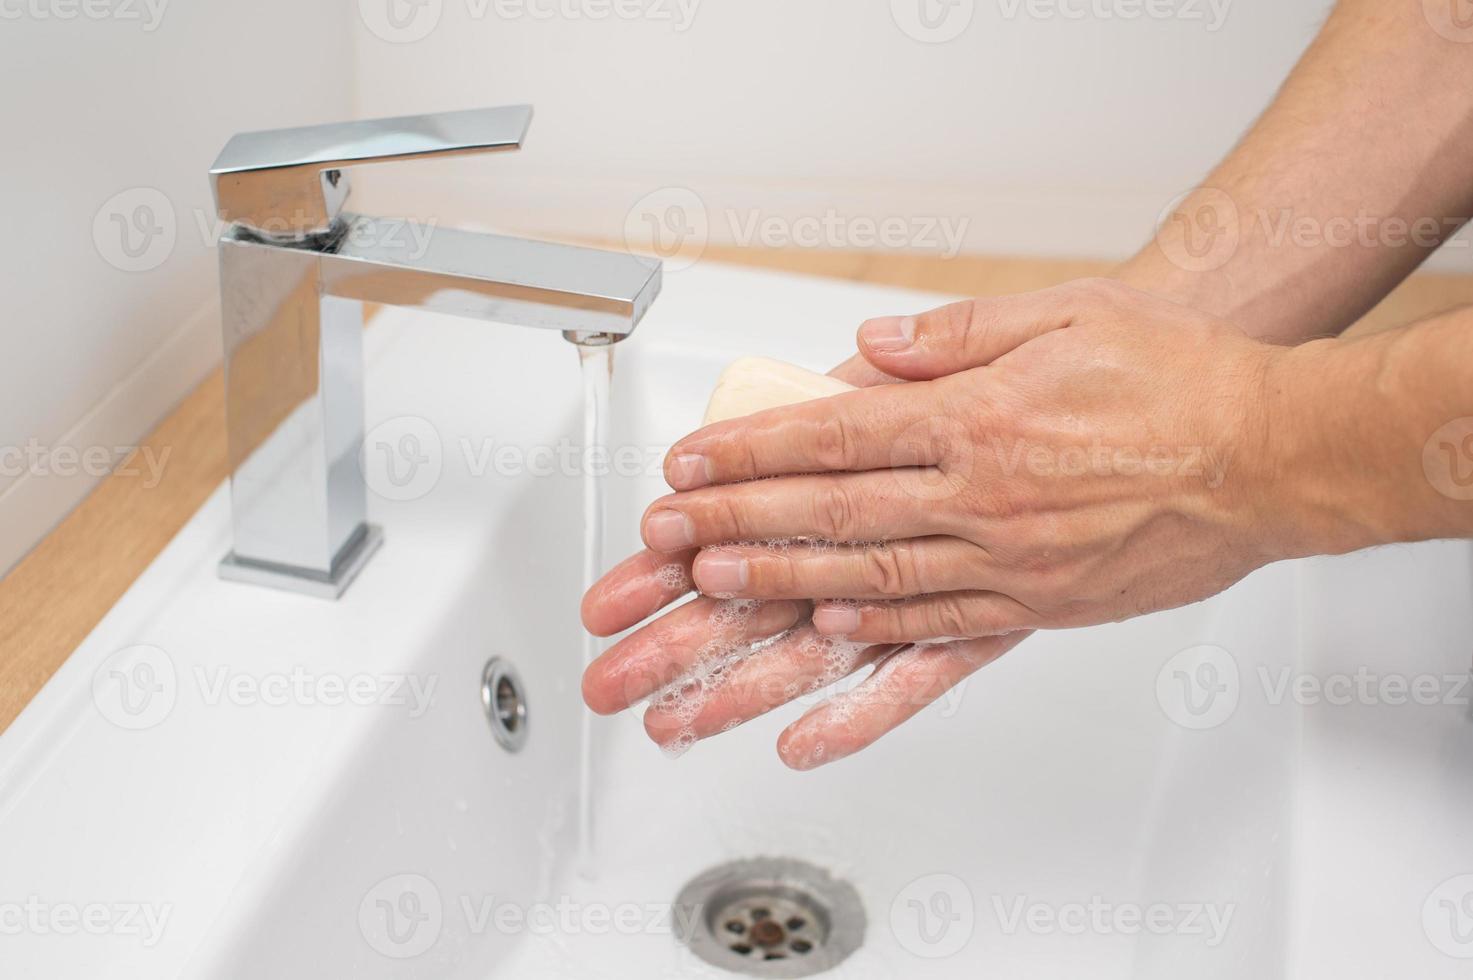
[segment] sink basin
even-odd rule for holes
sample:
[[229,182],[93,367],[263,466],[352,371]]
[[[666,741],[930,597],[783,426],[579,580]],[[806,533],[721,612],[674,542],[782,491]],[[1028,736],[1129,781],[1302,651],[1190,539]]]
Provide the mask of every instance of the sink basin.
[[[583,875],[575,860],[581,655],[580,391],[575,352],[556,334],[387,310],[367,331],[369,453],[395,454],[370,477],[372,519],[385,528],[385,547],[338,603],[219,581],[215,566],[228,548],[228,493],[218,490],[0,739],[0,973],[53,978],[727,978],[688,949],[678,934],[706,927],[670,907],[685,883],[724,861],[760,857],[800,859],[853,886],[863,910],[861,945],[832,977],[1239,978],[1466,977],[1473,947],[1473,749],[1467,681],[1473,631],[1473,564],[1467,544],[1441,542],[1268,567],[1212,601],[1121,625],[1037,635],[870,750],[812,774],[783,769],[773,744],[792,707],[666,760],[631,715],[595,720],[597,853]],[[948,297],[702,264],[674,274],[635,339],[616,348],[609,558],[636,548],[635,518],[658,492],[662,449],[694,425],[721,367],[740,354],[763,354],[823,370],[844,356],[863,317],[929,307]],[[525,746],[511,753],[496,740],[481,698],[483,667],[494,656],[515,667],[525,701]],[[1338,678],[1371,677],[1370,695],[1340,698]],[[1397,700],[1397,677],[1437,696]]]

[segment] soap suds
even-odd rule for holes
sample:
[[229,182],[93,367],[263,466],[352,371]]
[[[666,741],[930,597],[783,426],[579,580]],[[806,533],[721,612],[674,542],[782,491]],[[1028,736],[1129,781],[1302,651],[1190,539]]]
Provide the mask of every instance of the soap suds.
[[680,563],[669,563],[656,570],[655,577],[659,584],[668,590],[684,592],[689,590],[694,586],[684,565]]
[[652,695],[649,703],[681,725],[674,738],[662,747],[670,758],[677,758],[691,748],[697,739],[692,724],[711,699],[729,680],[728,667],[748,654],[751,645],[744,638],[748,622],[761,603],[748,598],[718,601],[709,618],[713,637],[697,650],[690,666],[682,676]]

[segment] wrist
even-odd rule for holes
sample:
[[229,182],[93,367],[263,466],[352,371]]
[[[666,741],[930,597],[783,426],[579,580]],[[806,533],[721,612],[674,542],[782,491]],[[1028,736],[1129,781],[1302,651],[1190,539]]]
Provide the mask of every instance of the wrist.
[[1377,366],[1367,350],[1339,340],[1317,340],[1291,348],[1273,348],[1267,359],[1262,396],[1263,451],[1260,520],[1277,559],[1340,554],[1402,539],[1393,510],[1368,475],[1366,448],[1384,437],[1376,422],[1386,420],[1376,379]]
[[1232,320],[1236,302],[1230,280],[1214,271],[1190,271],[1171,261],[1157,242],[1153,241],[1137,255],[1113,271],[1111,277],[1130,286],[1186,307],[1224,319]]

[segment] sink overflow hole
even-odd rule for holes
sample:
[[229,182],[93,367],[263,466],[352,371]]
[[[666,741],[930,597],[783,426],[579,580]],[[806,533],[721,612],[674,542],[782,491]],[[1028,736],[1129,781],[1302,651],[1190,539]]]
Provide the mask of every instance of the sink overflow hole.
[[504,658],[496,657],[487,662],[483,672],[481,697],[495,740],[508,752],[517,752],[525,745],[528,729],[528,710],[522,682],[514,668]]

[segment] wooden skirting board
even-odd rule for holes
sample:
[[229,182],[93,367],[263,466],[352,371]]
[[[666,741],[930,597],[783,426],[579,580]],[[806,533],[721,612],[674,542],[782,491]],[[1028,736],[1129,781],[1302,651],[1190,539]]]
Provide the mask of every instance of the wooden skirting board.
[[[154,487],[126,462],[108,477],[0,582],[0,731],[4,730],[147,566],[227,476],[222,375],[217,369],[144,440],[139,452],[170,453],[160,482]],[[1099,262],[965,256],[953,258],[796,249],[762,250],[711,246],[704,258],[792,272],[963,295],[989,295],[1037,289],[1079,277],[1103,274],[1111,267]],[[1357,329],[1380,329],[1473,301],[1473,277],[1415,276],[1366,317]]]

